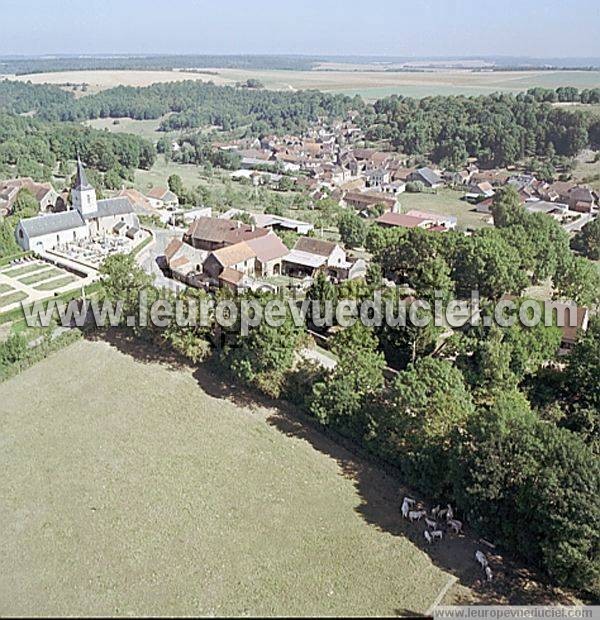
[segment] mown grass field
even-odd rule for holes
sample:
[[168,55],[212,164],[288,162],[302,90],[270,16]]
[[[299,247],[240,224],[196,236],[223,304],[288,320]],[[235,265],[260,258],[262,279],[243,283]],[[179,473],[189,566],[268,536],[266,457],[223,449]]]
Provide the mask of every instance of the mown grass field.
[[416,97],[457,94],[478,95],[499,91],[516,92],[536,86],[555,88],[559,86],[574,86],[580,88],[600,87],[600,71],[499,71],[475,72],[463,70],[447,70],[406,72],[354,70],[301,71],[268,70],[208,69],[216,74],[171,71],[75,71],[19,76],[18,79],[40,83],[64,84],[68,82],[90,84],[88,94],[119,85],[144,86],[156,82],[187,80],[212,81],[217,84],[232,84],[252,78],[259,79],[267,88],[279,90],[317,89],[325,91],[358,94],[370,100],[396,93]]
[[[146,360],[140,361],[104,342],[78,342],[0,386],[3,484],[0,491],[0,615],[250,614],[317,615],[422,613],[430,606],[449,577],[404,536],[389,533],[365,517],[357,480],[330,454],[325,437],[318,445],[286,429],[273,409],[255,405],[249,408],[222,397],[210,376]],[[397,497],[389,498],[370,483],[371,507],[386,519],[398,519]]]

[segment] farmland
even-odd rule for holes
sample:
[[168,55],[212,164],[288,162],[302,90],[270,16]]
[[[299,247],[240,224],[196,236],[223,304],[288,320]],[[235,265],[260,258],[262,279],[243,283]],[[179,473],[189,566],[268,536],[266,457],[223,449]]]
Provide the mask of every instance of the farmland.
[[[373,470],[368,487],[371,505],[366,514],[361,487],[352,473],[370,469],[324,438],[309,441],[307,433],[295,433],[283,413],[266,406],[239,404],[242,399],[223,398],[222,387],[201,370],[193,371],[151,361],[144,350],[136,358],[104,342],[78,342],[0,386],[3,408],[0,420],[4,445],[0,458],[6,482],[1,491],[0,525],[4,533],[0,561],[0,612],[4,615],[39,614],[218,614],[394,614],[402,611],[425,612],[450,577],[401,533],[390,534],[389,520],[397,520],[397,491],[391,492],[384,475]],[[384,516],[389,525],[386,529],[372,525]]]
[[210,69],[211,73],[171,71],[76,71],[26,75],[16,78],[25,81],[30,80],[34,83],[51,83],[55,84],[84,83],[89,84],[88,92],[92,93],[119,85],[146,86],[153,83],[186,80],[212,81],[216,84],[233,84],[252,78],[260,80],[267,88],[278,90],[318,89],[324,91],[351,95],[358,94],[369,100],[393,94],[420,97],[431,95],[479,95],[499,91],[516,93],[537,86],[552,88],[560,86],[573,86],[579,88],[600,87],[600,71],[484,71],[446,70],[405,72],[356,70],[313,70],[309,71]]

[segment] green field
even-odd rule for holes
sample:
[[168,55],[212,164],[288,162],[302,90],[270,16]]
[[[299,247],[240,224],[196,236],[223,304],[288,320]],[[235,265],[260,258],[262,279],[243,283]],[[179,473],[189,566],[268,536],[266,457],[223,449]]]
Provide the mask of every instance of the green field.
[[[159,132],[158,129],[162,118],[149,120],[135,120],[127,117],[123,117],[118,119],[108,118],[95,119],[84,123],[85,125],[102,130],[106,129],[115,133],[130,133],[156,141],[163,136],[173,135],[177,132]],[[115,124],[115,120],[120,121]]]
[[13,290],[13,286],[12,288],[9,284],[4,283],[0,283],[0,294],[5,293],[9,291]]
[[[316,615],[424,613],[450,578],[402,534],[386,531],[393,524],[407,529],[398,514],[398,487],[324,437],[294,431],[287,414],[261,406],[238,405],[220,395],[213,376],[152,362],[140,351],[140,361],[103,342],[83,342],[70,346],[0,386],[3,484],[0,488],[0,614],[5,615],[179,615]],[[370,512],[364,514],[364,491],[369,495]],[[363,475],[362,492],[352,472]]]

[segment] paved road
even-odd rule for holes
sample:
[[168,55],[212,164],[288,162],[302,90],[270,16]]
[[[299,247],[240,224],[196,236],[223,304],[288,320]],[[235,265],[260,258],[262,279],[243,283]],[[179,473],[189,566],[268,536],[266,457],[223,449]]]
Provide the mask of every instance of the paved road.
[[165,248],[173,238],[180,238],[182,233],[181,229],[158,229],[152,229],[155,237],[155,243],[150,246],[147,251],[142,251],[140,255],[140,266],[148,273],[154,276],[156,286],[177,289],[184,286],[164,276],[157,263],[157,258],[164,255]]
[[580,230],[586,224],[594,218],[595,214],[586,213],[582,215],[579,219],[571,223],[565,225],[564,228],[569,232],[576,232]]

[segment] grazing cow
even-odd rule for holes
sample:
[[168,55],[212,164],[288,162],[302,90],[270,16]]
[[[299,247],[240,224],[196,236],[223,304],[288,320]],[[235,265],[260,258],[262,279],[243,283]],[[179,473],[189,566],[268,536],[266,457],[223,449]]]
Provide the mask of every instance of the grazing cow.
[[408,514],[410,510],[410,508],[409,504],[406,500],[406,498],[405,498],[402,503],[401,510],[402,515],[404,519],[408,518]]
[[446,519],[449,521],[453,519],[454,515],[452,507],[449,503],[447,506],[446,517]]
[[428,544],[431,544],[432,542],[432,537],[427,529],[424,532],[424,536]]
[[486,557],[484,553],[479,550],[478,549],[475,553],[476,560],[480,563],[481,567],[484,569],[488,566],[488,562]]
[[434,507],[431,511],[432,517],[435,519],[437,517],[440,510],[440,506],[438,503],[438,505]]
[[443,519],[446,518],[447,513],[447,509],[442,509],[438,511],[437,516],[439,519]]
[[435,540],[437,539],[442,540],[443,538],[443,534],[442,530],[435,530],[431,532],[432,539]]
[[409,497],[404,497],[403,502],[406,502],[409,506],[413,506],[416,502],[416,500]]
[[425,520],[426,526],[432,529],[436,529],[437,526],[437,522],[434,520],[430,519],[426,517]]
[[486,577],[488,582],[491,582],[493,577],[492,571],[490,567],[489,566],[485,566],[485,571]]
[[462,530],[462,522],[458,520],[454,519],[451,519],[447,521],[448,526],[457,534]]
[[425,510],[418,510],[416,511],[409,511],[408,516],[408,517],[411,522],[418,521],[427,514]]

